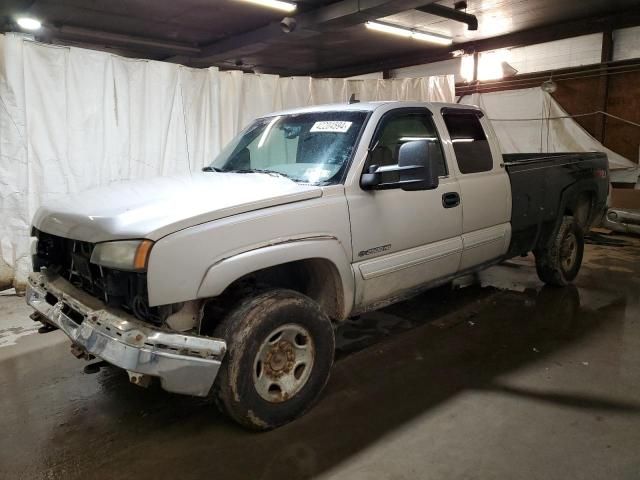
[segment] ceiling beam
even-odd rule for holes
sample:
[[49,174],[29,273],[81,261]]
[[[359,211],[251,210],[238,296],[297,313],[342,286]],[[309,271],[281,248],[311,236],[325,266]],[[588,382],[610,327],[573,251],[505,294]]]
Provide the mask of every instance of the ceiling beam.
[[290,38],[297,36],[307,36],[334,30],[340,30],[380,18],[430,4],[437,0],[343,0],[332,4],[299,14],[293,17],[296,25],[295,30],[290,33],[285,33],[282,29],[279,22],[274,22],[261,28],[241,34],[233,35],[201,48],[201,53],[194,60],[201,62],[205,61],[210,64],[253,54],[265,49],[272,42],[285,37]]
[[56,27],[47,25],[46,27],[56,38],[87,39],[108,45],[150,49],[161,52],[170,52],[191,55],[196,55],[200,53],[200,49],[192,45],[181,43],[132,35],[109,32],[66,25],[60,27]]
[[364,64],[347,66],[316,73],[315,77],[345,77],[430,63],[452,59],[451,53],[457,50],[464,50],[469,53],[530,45],[595,33],[602,32],[611,27],[615,29],[640,25],[640,7],[611,15],[582,19],[525,30],[490,38],[462,43],[455,43],[448,49],[435,52],[416,53],[368,63]]
[[476,16],[465,12],[434,3],[426,6],[416,8],[416,10],[448,19],[467,24],[469,30],[478,30],[478,20]]

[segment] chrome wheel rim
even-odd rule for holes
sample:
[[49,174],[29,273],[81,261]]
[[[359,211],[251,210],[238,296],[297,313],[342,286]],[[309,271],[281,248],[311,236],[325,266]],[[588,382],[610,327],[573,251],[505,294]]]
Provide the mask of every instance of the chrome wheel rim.
[[272,331],[261,344],[254,361],[253,370],[253,378],[256,391],[262,398],[270,402],[277,403],[283,402],[291,398],[299,392],[307,382],[312,371],[315,358],[315,347],[311,335],[307,329],[297,324],[285,324]]
[[566,272],[571,269],[575,263],[577,257],[578,251],[578,243],[575,234],[569,233],[565,238],[562,247],[561,252],[562,256],[561,261]]

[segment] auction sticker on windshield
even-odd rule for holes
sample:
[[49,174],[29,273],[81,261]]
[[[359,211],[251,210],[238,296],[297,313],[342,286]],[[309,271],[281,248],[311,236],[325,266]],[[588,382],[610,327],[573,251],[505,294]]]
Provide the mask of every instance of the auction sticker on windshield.
[[311,133],[319,132],[324,133],[346,133],[350,128],[353,122],[343,121],[319,121],[314,124],[310,130]]

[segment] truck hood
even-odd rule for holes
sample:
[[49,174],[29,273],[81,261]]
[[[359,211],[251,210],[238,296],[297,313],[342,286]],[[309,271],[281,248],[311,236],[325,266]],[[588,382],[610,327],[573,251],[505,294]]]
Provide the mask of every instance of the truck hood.
[[36,212],[33,223],[37,229],[58,236],[94,243],[111,240],[141,238],[156,240],[166,235],[195,225],[254,210],[315,198],[322,196],[321,187],[301,185],[281,176],[258,173],[226,173],[208,172],[185,176],[164,177],[122,182],[66,197],[43,206]]

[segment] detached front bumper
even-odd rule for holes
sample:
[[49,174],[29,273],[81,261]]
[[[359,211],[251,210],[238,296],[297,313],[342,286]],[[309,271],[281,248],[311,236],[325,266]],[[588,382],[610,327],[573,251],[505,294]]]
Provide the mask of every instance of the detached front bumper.
[[611,230],[622,233],[631,233],[640,234],[640,210],[625,209],[617,208],[609,208],[602,222],[602,226]]
[[123,312],[109,308],[101,301],[78,289],[61,277],[44,273],[32,273],[29,277],[25,301],[36,310],[48,322],[61,330],[76,344],[94,356],[127,371],[159,378],[163,389],[176,393],[205,397],[211,389],[226,350],[225,340],[183,334],[150,326]]

